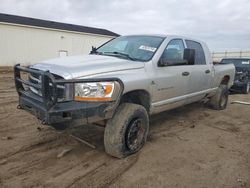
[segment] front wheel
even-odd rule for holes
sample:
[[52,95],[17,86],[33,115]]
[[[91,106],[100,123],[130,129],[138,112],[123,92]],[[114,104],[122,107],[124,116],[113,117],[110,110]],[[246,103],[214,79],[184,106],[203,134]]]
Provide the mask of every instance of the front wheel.
[[129,103],[122,103],[118,108],[113,118],[108,120],[107,124],[105,128],[104,137],[104,141],[105,149],[106,153],[118,158],[122,158],[134,153],[138,152],[144,145],[148,134],[149,126],[149,119],[148,114],[146,110],[143,106],[135,104]]

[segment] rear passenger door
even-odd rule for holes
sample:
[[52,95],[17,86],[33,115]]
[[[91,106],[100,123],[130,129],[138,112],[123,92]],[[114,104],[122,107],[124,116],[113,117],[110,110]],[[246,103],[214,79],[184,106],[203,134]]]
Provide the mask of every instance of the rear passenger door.
[[203,47],[202,46],[199,42],[194,41],[190,40],[185,40],[185,41],[187,48],[196,50],[195,51],[195,63],[194,65],[190,65],[192,68],[190,73],[188,89],[189,98],[187,102],[190,103],[198,100],[204,97],[204,91],[210,88],[211,83],[211,79],[212,69],[211,71],[212,66],[210,66],[207,62],[206,64],[206,59]]

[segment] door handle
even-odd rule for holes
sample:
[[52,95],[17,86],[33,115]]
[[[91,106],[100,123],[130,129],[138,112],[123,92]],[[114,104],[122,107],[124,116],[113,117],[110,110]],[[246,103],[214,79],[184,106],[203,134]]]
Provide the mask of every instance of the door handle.
[[210,73],[210,70],[206,70],[205,73],[208,74]]
[[184,76],[187,76],[191,73],[187,72],[182,72],[183,77]]

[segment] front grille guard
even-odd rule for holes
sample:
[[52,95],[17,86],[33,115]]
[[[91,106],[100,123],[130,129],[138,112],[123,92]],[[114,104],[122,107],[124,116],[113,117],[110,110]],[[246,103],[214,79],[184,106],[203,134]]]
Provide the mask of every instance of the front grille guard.
[[[20,95],[22,95],[42,103],[45,107],[47,109],[48,109],[56,103],[58,102],[58,98],[57,85],[60,84],[69,84],[89,82],[109,82],[115,81],[119,83],[120,85],[120,90],[118,95],[118,99],[115,101],[116,105],[115,106],[119,105],[119,101],[123,92],[124,88],[123,82],[118,78],[101,78],[79,79],[72,79],[68,80],[62,79],[55,79],[55,78],[51,72],[47,71],[43,71],[23,66],[20,66],[20,64],[18,64],[14,66],[14,77],[16,89],[20,97]],[[21,72],[37,74],[41,76],[41,84],[35,84],[21,78]],[[33,97],[32,95],[27,94],[27,93],[23,85],[30,86],[35,88],[41,90],[41,92],[42,96],[37,97]],[[52,92],[50,92],[50,86],[51,88],[50,83],[52,83]],[[74,92],[73,95],[74,97]]]

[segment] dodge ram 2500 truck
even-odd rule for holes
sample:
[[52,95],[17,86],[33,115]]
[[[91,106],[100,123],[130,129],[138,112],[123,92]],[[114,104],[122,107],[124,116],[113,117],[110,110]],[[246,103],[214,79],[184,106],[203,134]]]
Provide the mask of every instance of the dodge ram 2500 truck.
[[[41,120],[43,124],[51,125],[57,128],[62,128],[66,125],[77,125],[101,122],[105,123],[104,140],[105,149],[108,154],[120,158],[127,156],[140,150],[145,143],[149,129],[149,119],[150,115],[205,99],[209,100],[209,105],[216,110],[222,110],[226,108],[228,99],[228,89],[233,85],[235,70],[234,65],[213,65],[211,56],[207,46],[203,42],[180,36],[150,35],[133,35],[131,36],[122,36],[114,39],[91,51],[89,55],[66,57],[49,60],[27,67],[16,65],[14,69],[16,89],[19,95],[19,108],[29,111]],[[28,78],[24,78],[22,71],[28,73]]]

